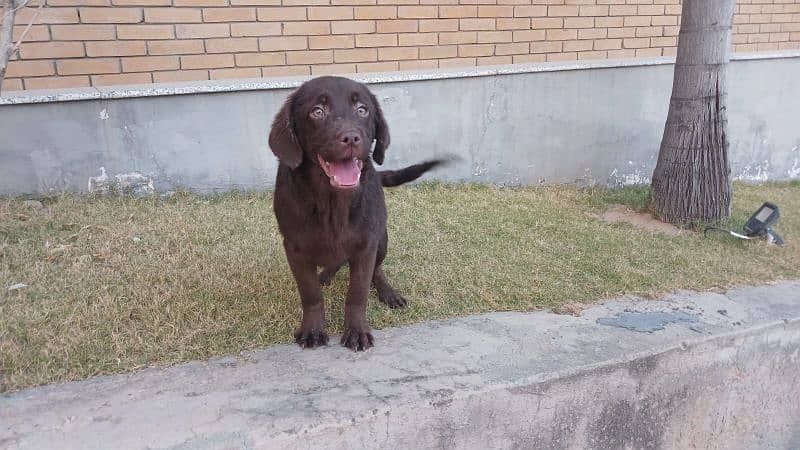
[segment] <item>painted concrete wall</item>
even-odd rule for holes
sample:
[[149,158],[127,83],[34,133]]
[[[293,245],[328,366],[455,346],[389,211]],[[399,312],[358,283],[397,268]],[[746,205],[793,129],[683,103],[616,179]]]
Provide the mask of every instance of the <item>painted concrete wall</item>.
[[[390,124],[393,139],[384,167],[395,168],[437,155],[456,154],[463,160],[434,174],[439,179],[516,184],[559,183],[646,184],[655,164],[667,111],[673,68],[666,59],[646,61],[579,63],[447,72],[362,76],[380,100]],[[0,99],[0,194],[52,193],[67,190],[87,192],[92,177],[139,173],[152,180],[157,191],[181,187],[203,192],[237,189],[264,189],[272,186],[277,163],[266,143],[270,122],[290,90],[303,80],[290,80],[277,83],[225,84],[63,92],[55,94],[25,93]],[[772,58],[738,59],[730,64],[729,127],[734,178],[755,181],[800,178],[800,54]],[[191,91],[190,95],[163,95]]]

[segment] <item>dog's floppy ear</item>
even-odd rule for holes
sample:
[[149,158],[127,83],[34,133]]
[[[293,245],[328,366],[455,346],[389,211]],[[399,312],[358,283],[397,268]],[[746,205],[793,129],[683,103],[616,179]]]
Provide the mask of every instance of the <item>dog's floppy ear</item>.
[[276,115],[273,122],[268,142],[273,153],[278,157],[279,161],[292,169],[297,168],[302,161],[303,153],[299,142],[294,130],[294,123],[292,112],[295,96],[293,93],[286,101],[282,108]]
[[385,119],[379,103],[374,95],[370,93],[371,100],[375,108],[374,119],[376,142],[372,157],[377,164],[382,165],[384,161],[385,152],[390,144],[390,135],[388,125]]

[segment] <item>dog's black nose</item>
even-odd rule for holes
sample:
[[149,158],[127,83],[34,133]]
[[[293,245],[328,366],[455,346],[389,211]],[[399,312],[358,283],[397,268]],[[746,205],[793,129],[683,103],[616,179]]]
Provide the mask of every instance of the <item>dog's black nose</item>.
[[340,142],[346,145],[357,145],[360,143],[361,139],[360,135],[356,132],[344,132],[340,137]]

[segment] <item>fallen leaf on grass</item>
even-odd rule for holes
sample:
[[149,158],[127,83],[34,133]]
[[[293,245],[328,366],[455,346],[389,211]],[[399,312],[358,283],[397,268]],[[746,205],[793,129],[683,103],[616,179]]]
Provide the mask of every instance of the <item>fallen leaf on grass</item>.
[[15,283],[7,288],[8,291],[11,292],[16,291],[27,287],[29,286],[23,283]]
[[60,256],[67,253],[76,247],[69,245],[59,244],[47,250],[47,254],[46,261],[52,261],[56,259]]

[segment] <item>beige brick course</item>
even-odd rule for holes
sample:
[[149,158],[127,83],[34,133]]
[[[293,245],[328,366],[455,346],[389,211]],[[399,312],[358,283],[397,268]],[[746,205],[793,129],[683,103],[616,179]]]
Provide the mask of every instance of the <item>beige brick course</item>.
[[179,58],[178,56],[146,56],[142,57],[134,57],[122,58],[122,72],[149,72],[163,70],[176,70],[180,67]]
[[107,40],[111,40],[115,39],[115,27],[112,25],[51,25],[51,31],[52,39],[56,41],[84,41]]
[[70,59],[60,60],[56,62],[57,72],[60,75],[104,74],[120,72],[120,61],[116,58],[85,58],[81,59]]
[[248,52],[258,51],[258,39],[253,37],[241,37],[239,38],[232,38],[210,39],[205,40],[205,48],[207,53],[225,53]]
[[283,35],[327,35],[331,33],[331,24],[328,22],[290,22],[283,25]]
[[225,8],[203,8],[202,13],[204,23],[205,22],[244,22],[255,21],[257,16],[256,8],[234,7],[229,7]]
[[175,29],[173,25],[120,25],[116,26],[117,39],[134,39],[138,40],[143,39],[175,39]]
[[[49,31],[49,26],[45,25],[32,25],[28,30],[25,36],[25,42],[47,41],[51,39]],[[23,33],[27,27],[27,25],[18,25],[13,27],[12,34],[12,38],[15,42],[19,42]]]
[[257,16],[259,21],[269,21],[275,23],[279,21],[303,21],[307,19],[307,10],[303,7],[278,7],[274,8],[257,8]]
[[152,83],[152,73],[124,73],[122,74],[92,75],[91,78],[92,85],[97,86],[115,85],[136,84],[143,84]]
[[83,75],[85,76],[68,76],[46,77],[28,78],[24,79],[24,83],[25,89],[57,89],[64,88],[87,87],[91,85],[90,77]]
[[85,42],[86,55],[90,57],[115,56],[134,56],[147,54],[147,47],[145,41],[100,41],[96,42]]
[[10,78],[17,77],[29,77],[55,75],[55,65],[53,61],[47,60],[36,60],[34,61],[10,61],[7,67],[6,76]]
[[259,39],[259,50],[264,51],[291,50],[300,50],[308,48],[308,38],[304,36],[288,36],[284,37],[268,37]]
[[202,55],[190,55],[180,56],[180,68],[184,69],[225,68],[234,66],[234,55],[230,54],[204,54]]
[[418,21],[414,20],[393,20],[379,20],[375,21],[377,33],[388,33],[411,32],[415,32],[420,31]]
[[231,36],[236,37],[250,37],[273,36],[281,35],[282,27],[280,23],[270,22],[241,22],[230,24],[231,30]]
[[148,53],[151,55],[172,55],[193,54],[204,53],[204,42],[201,40],[163,40],[161,41],[151,41],[147,43]]
[[213,23],[211,24],[180,24],[175,26],[175,33],[178,39],[204,38],[223,37],[230,37],[230,24],[226,23]]
[[170,7],[166,8],[148,8],[144,9],[144,21],[148,23],[191,23],[202,22],[202,10],[198,8],[175,8]]
[[143,19],[143,14],[141,8],[128,8],[118,7],[108,8],[84,7],[79,9],[79,14],[81,23],[140,23]]
[[332,36],[310,36],[308,39],[308,44],[310,49],[324,49],[347,48],[353,48],[356,46],[354,36],[350,35],[334,35]]
[[6,78],[3,82],[3,87],[2,85],[4,91],[19,91],[24,90],[23,80],[19,78]]
[[362,20],[358,21],[336,21],[332,23],[331,30],[331,34],[349,34],[372,33],[376,32],[376,22],[369,20]]
[[[288,65],[315,64],[328,64],[333,62],[333,50],[310,50],[308,51],[290,51],[286,53],[286,60]],[[354,60],[358,60],[358,58],[354,58]]]
[[282,52],[263,52],[261,53],[243,53],[235,55],[235,62],[236,66],[244,67],[251,66],[273,66],[286,64],[286,55]]
[[166,82],[197,81],[209,79],[209,75],[207,70],[180,70],[176,71],[153,72],[153,81],[157,83]]
[[210,70],[210,79],[221,79],[244,78],[254,78],[261,77],[261,68],[231,68],[229,69],[216,69]]
[[[18,40],[28,21],[34,22],[20,49],[19,57],[10,63],[5,89],[31,89],[113,84],[186,81],[229,78],[445,68],[475,65],[522,63],[584,59],[675,56],[679,30],[680,0],[49,0],[34,21],[35,6],[20,9],[12,36]],[[800,48],[800,0],[738,0],[731,43],[735,52],[794,50]]]
[[82,42],[39,42],[35,43],[23,43],[20,47],[20,55],[22,59],[62,58],[80,57],[85,55],[84,46]]

